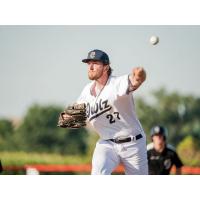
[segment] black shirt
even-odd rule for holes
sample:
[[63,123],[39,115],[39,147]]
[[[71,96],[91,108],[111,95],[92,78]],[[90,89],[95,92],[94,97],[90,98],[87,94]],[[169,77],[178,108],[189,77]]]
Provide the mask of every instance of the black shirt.
[[167,175],[169,174],[172,167],[174,165],[178,168],[182,167],[183,165],[176,152],[172,149],[166,146],[162,153],[157,152],[154,148],[149,149],[147,152],[148,160],[149,174],[152,175]]
[[3,170],[3,166],[2,168],[1,159],[0,161],[0,174]]

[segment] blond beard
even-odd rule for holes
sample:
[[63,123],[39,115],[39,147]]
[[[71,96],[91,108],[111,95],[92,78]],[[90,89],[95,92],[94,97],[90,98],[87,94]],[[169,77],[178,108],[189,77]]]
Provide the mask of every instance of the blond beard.
[[101,72],[97,74],[89,71],[88,74],[88,78],[91,80],[96,80],[100,78],[103,74],[103,69]]

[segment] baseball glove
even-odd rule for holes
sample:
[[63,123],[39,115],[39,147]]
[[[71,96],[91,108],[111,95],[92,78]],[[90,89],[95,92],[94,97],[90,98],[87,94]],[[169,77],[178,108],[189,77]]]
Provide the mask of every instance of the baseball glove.
[[[66,109],[62,112],[60,113],[58,121],[58,127],[67,128],[80,128],[86,126],[86,106],[83,102],[82,104],[74,104],[71,106],[66,107]],[[65,115],[65,118],[62,116]]]

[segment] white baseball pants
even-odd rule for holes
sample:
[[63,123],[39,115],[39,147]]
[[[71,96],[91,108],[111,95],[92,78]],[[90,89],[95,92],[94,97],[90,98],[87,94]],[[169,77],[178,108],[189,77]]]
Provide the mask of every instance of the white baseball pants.
[[148,163],[147,158],[146,143],[146,139],[144,135],[143,134],[143,138],[134,141],[118,144],[111,141],[103,140],[100,139],[97,143],[94,152],[92,162],[92,170],[91,174],[94,175],[110,175],[113,171],[120,163],[124,166],[126,175],[147,175],[148,173]]

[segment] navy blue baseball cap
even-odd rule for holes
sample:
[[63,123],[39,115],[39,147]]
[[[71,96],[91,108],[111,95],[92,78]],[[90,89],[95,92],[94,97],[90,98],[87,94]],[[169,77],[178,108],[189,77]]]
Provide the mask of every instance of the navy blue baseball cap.
[[88,57],[87,58],[82,60],[82,62],[87,63],[92,60],[95,61],[99,61],[103,63],[104,64],[110,64],[109,58],[107,54],[104,52],[100,50],[96,49],[94,50],[93,50],[88,53]]

